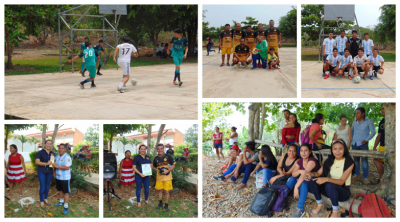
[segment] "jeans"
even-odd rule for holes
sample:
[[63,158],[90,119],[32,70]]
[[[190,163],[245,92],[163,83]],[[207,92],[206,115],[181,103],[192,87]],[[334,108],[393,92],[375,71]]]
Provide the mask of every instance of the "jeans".
[[263,60],[259,54],[254,54],[256,55],[252,55],[252,57],[253,67],[256,68],[257,66],[257,60],[260,59],[262,63],[262,67],[265,68],[266,68],[266,60]]
[[[242,164],[239,170],[239,172],[238,176],[240,176],[243,172],[244,174],[244,176],[242,182],[244,184],[246,184],[250,176],[250,175],[255,168],[256,166],[256,164],[253,164],[252,163],[245,165],[246,164]],[[231,179],[232,181],[236,181],[238,179],[234,177],[236,176],[232,176]]]
[[223,173],[223,176],[225,176],[233,172],[237,165],[238,164],[234,164],[232,165],[231,165],[227,171]]
[[211,44],[210,46],[207,46],[207,55],[209,55],[209,52],[214,51],[215,53],[215,50],[211,50],[211,46],[212,48]]
[[344,187],[331,183],[327,183],[319,185],[314,181],[312,180],[308,182],[308,184],[309,192],[313,194],[318,203],[322,203],[323,201],[321,194],[322,194],[330,199],[332,203],[332,207],[335,211],[339,209],[339,201],[341,202],[346,201],[350,198],[351,194],[349,186]]
[[148,199],[149,194],[150,180],[150,176],[142,177],[138,175],[136,176],[135,174],[136,186],[136,192],[137,202],[140,203],[140,198],[142,187],[142,183],[145,191],[145,201],[149,200]]
[[[302,210],[304,209],[304,205],[307,198],[308,190],[308,181],[303,181],[299,188],[299,200],[297,206],[298,209]],[[286,184],[291,191],[293,190],[299,178],[291,176],[293,177],[290,177]]]
[[276,171],[274,170],[272,170],[268,168],[261,169],[263,170],[263,184],[268,184],[270,179],[272,178]]
[[[363,173],[362,177],[365,179],[367,179],[369,175],[368,157],[361,157],[362,167]],[[355,168],[356,173],[355,174],[356,176],[360,176],[360,157],[358,157],[354,156]],[[357,144],[352,145],[352,149],[355,150],[368,150],[368,143],[365,143],[367,144],[357,146]]]
[[45,201],[43,200],[48,198],[49,189],[51,180],[52,180],[52,173],[46,173],[46,174],[39,171],[38,172],[38,177],[40,185],[39,191],[40,201],[40,202],[44,202]]

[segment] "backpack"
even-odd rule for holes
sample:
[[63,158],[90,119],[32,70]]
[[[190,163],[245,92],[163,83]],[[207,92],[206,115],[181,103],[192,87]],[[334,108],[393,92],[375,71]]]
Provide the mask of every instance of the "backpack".
[[268,217],[272,217],[273,213],[272,208],[276,200],[278,195],[278,191],[275,189],[271,187],[264,187],[255,196],[249,209],[250,209],[251,212],[260,216],[263,216],[268,215]]
[[290,191],[290,189],[285,185],[282,185],[278,186],[273,186],[271,187],[278,191],[278,195],[276,200],[272,208],[273,211],[280,212],[287,208],[289,204],[288,203],[288,198]]
[[364,197],[364,198],[358,208],[358,213],[360,217],[369,218],[373,218],[378,217],[376,218],[385,217],[391,217],[391,214],[387,206],[380,196],[374,193],[370,193],[368,194],[359,194],[355,196],[349,208],[350,216],[353,217],[352,210],[352,206],[355,200],[359,197]]
[[301,136],[301,144],[308,143],[309,143],[310,139],[309,136],[309,132],[311,125],[307,125],[305,129],[302,131]]

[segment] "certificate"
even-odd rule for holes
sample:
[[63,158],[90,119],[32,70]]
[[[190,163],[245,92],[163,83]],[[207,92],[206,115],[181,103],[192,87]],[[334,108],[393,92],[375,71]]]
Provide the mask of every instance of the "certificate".
[[152,175],[152,171],[151,168],[150,163],[148,164],[142,164],[142,174],[144,174],[146,176],[150,176]]

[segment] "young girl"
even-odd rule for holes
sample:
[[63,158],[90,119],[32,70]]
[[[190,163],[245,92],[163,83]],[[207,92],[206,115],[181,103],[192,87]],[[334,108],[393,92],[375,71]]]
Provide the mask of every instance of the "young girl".
[[277,185],[282,185],[286,183],[288,179],[292,176],[292,172],[294,171],[294,166],[297,160],[299,159],[297,150],[297,146],[294,144],[290,144],[288,148],[287,154],[283,154],[278,163],[277,169],[278,173],[279,174],[275,176],[270,179],[270,184],[274,184],[275,181],[277,181]]
[[[351,176],[355,173],[354,162],[350,155],[346,144],[342,139],[332,141],[331,154],[324,163],[323,167],[316,172],[309,172],[306,177],[309,181],[308,184],[309,190],[316,198],[318,205],[311,213],[313,215],[317,215],[324,206],[323,200],[321,194],[331,199],[333,209],[331,217],[340,217],[339,205],[338,202],[347,201],[351,196],[350,188],[351,182]],[[312,179],[317,176],[319,178]]]
[[125,186],[128,186],[128,200],[130,197],[131,193],[132,185],[135,181],[133,167],[133,161],[131,157],[131,153],[128,149],[125,153],[125,158],[120,162],[119,175],[120,183],[122,186],[122,199],[124,199],[125,191]]
[[298,218],[303,217],[305,213],[304,209],[304,205],[307,198],[308,190],[308,181],[305,181],[306,174],[309,172],[316,172],[319,170],[320,166],[318,162],[314,157],[312,153],[311,145],[306,143],[301,145],[300,150],[300,154],[301,158],[296,163],[292,175],[289,179],[286,184],[290,190],[293,190],[293,194],[294,198],[298,198],[299,199],[296,211],[293,217]]
[[11,146],[10,144],[10,150],[11,154],[9,156],[7,167],[7,177],[9,184],[9,196],[12,196],[13,183],[19,184],[19,190],[20,188],[19,194],[21,198],[22,196],[22,182],[26,180],[26,169],[23,156],[22,155],[18,153],[18,149],[16,145],[12,144]]
[[300,147],[299,142],[299,137],[301,129],[301,127],[297,119],[297,115],[293,113],[292,112],[289,116],[289,123],[286,124],[282,130],[282,144],[286,147],[291,144],[296,144],[297,146],[298,155],[300,153],[299,151]]
[[258,163],[256,167],[251,174],[251,176],[252,176],[262,170],[263,172],[263,187],[266,187],[269,181],[275,173],[277,168],[277,161],[270,148],[268,145],[263,145],[261,148],[261,152],[258,153],[259,158],[260,162]]

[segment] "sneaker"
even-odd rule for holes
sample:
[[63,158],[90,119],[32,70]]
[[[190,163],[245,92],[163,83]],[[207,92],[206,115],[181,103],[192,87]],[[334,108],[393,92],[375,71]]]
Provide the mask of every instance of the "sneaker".
[[257,68],[258,67],[252,67],[251,70],[253,70]]
[[343,72],[342,78],[345,78],[345,74]]
[[162,208],[160,207],[163,207],[163,205],[162,201],[160,201],[157,207],[158,210]]
[[237,67],[239,70],[240,66],[240,63],[237,63]]
[[364,74],[362,78],[363,78],[364,81],[365,79],[365,75]]
[[259,67],[257,68],[262,68],[262,64],[259,62],[257,66]]
[[351,80],[352,80],[352,79],[351,75],[348,75],[348,79]]
[[131,82],[131,83],[134,87],[137,83],[137,79],[132,79]]
[[220,67],[224,66],[224,63],[221,63]]
[[274,69],[278,69],[276,65],[273,66]]
[[222,169],[223,169],[227,167],[227,165],[225,163],[224,165],[219,168]]
[[329,78],[329,74],[325,74],[324,79],[328,79]]
[[179,84],[175,81],[173,81],[174,86],[175,85],[177,85]]
[[85,78],[85,76],[84,72],[80,72],[83,78],[84,76]]
[[244,65],[245,68],[247,68],[248,64],[247,65],[247,61]]
[[373,80],[373,76],[372,75],[368,78],[371,80]]
[[117,89],[120,93],[124,93],[123,89],[118,87],[118,89]]
[[367,179],[363,179],[363,183],[366,184],[370,184],[370,181]]
[[64,202],[60,202],[55,204],[56,207],[61,206],[65,205],[64,204]]
[[305,214],[304,208],[303,210],[301,210],[297,208],[296,212],[294,213],[293,218],[302,218]]
[[182,86],[183,82],[179,82],[179,84],[177,85]]
[[96,86],[93,82],[93,84],[91,84],[91,88],[96,88]]
[[96,74],[100,76],[104,74],[98,72],[98,73]]
[[271,66],[269,66],[269,69],[271,69]]
[[375,70],[373,71],[374,77],[377,77],[377,71]]
[[68,213],[68,208],[65,208],[65,206],[63,211],[64,215],[67,215]]
[[227,62],[227,66],[230,66],[229,62],[228,64]]
[[212,177],[214,178],[213,179],[217,181],[223,181],[223,175],[216,175]]
[[278,69],[282,68],[280,66],[280,64],[277,64]]
[[168,204],[165,204],[164,208],[167,213],[169,211]]
[[83,84],[82,83],[78,83],[78,85],[82,88],[80,89],[84,89],[85,88]]
[[336,73],[334,72],[332,72],[332,77],[336,77]]

